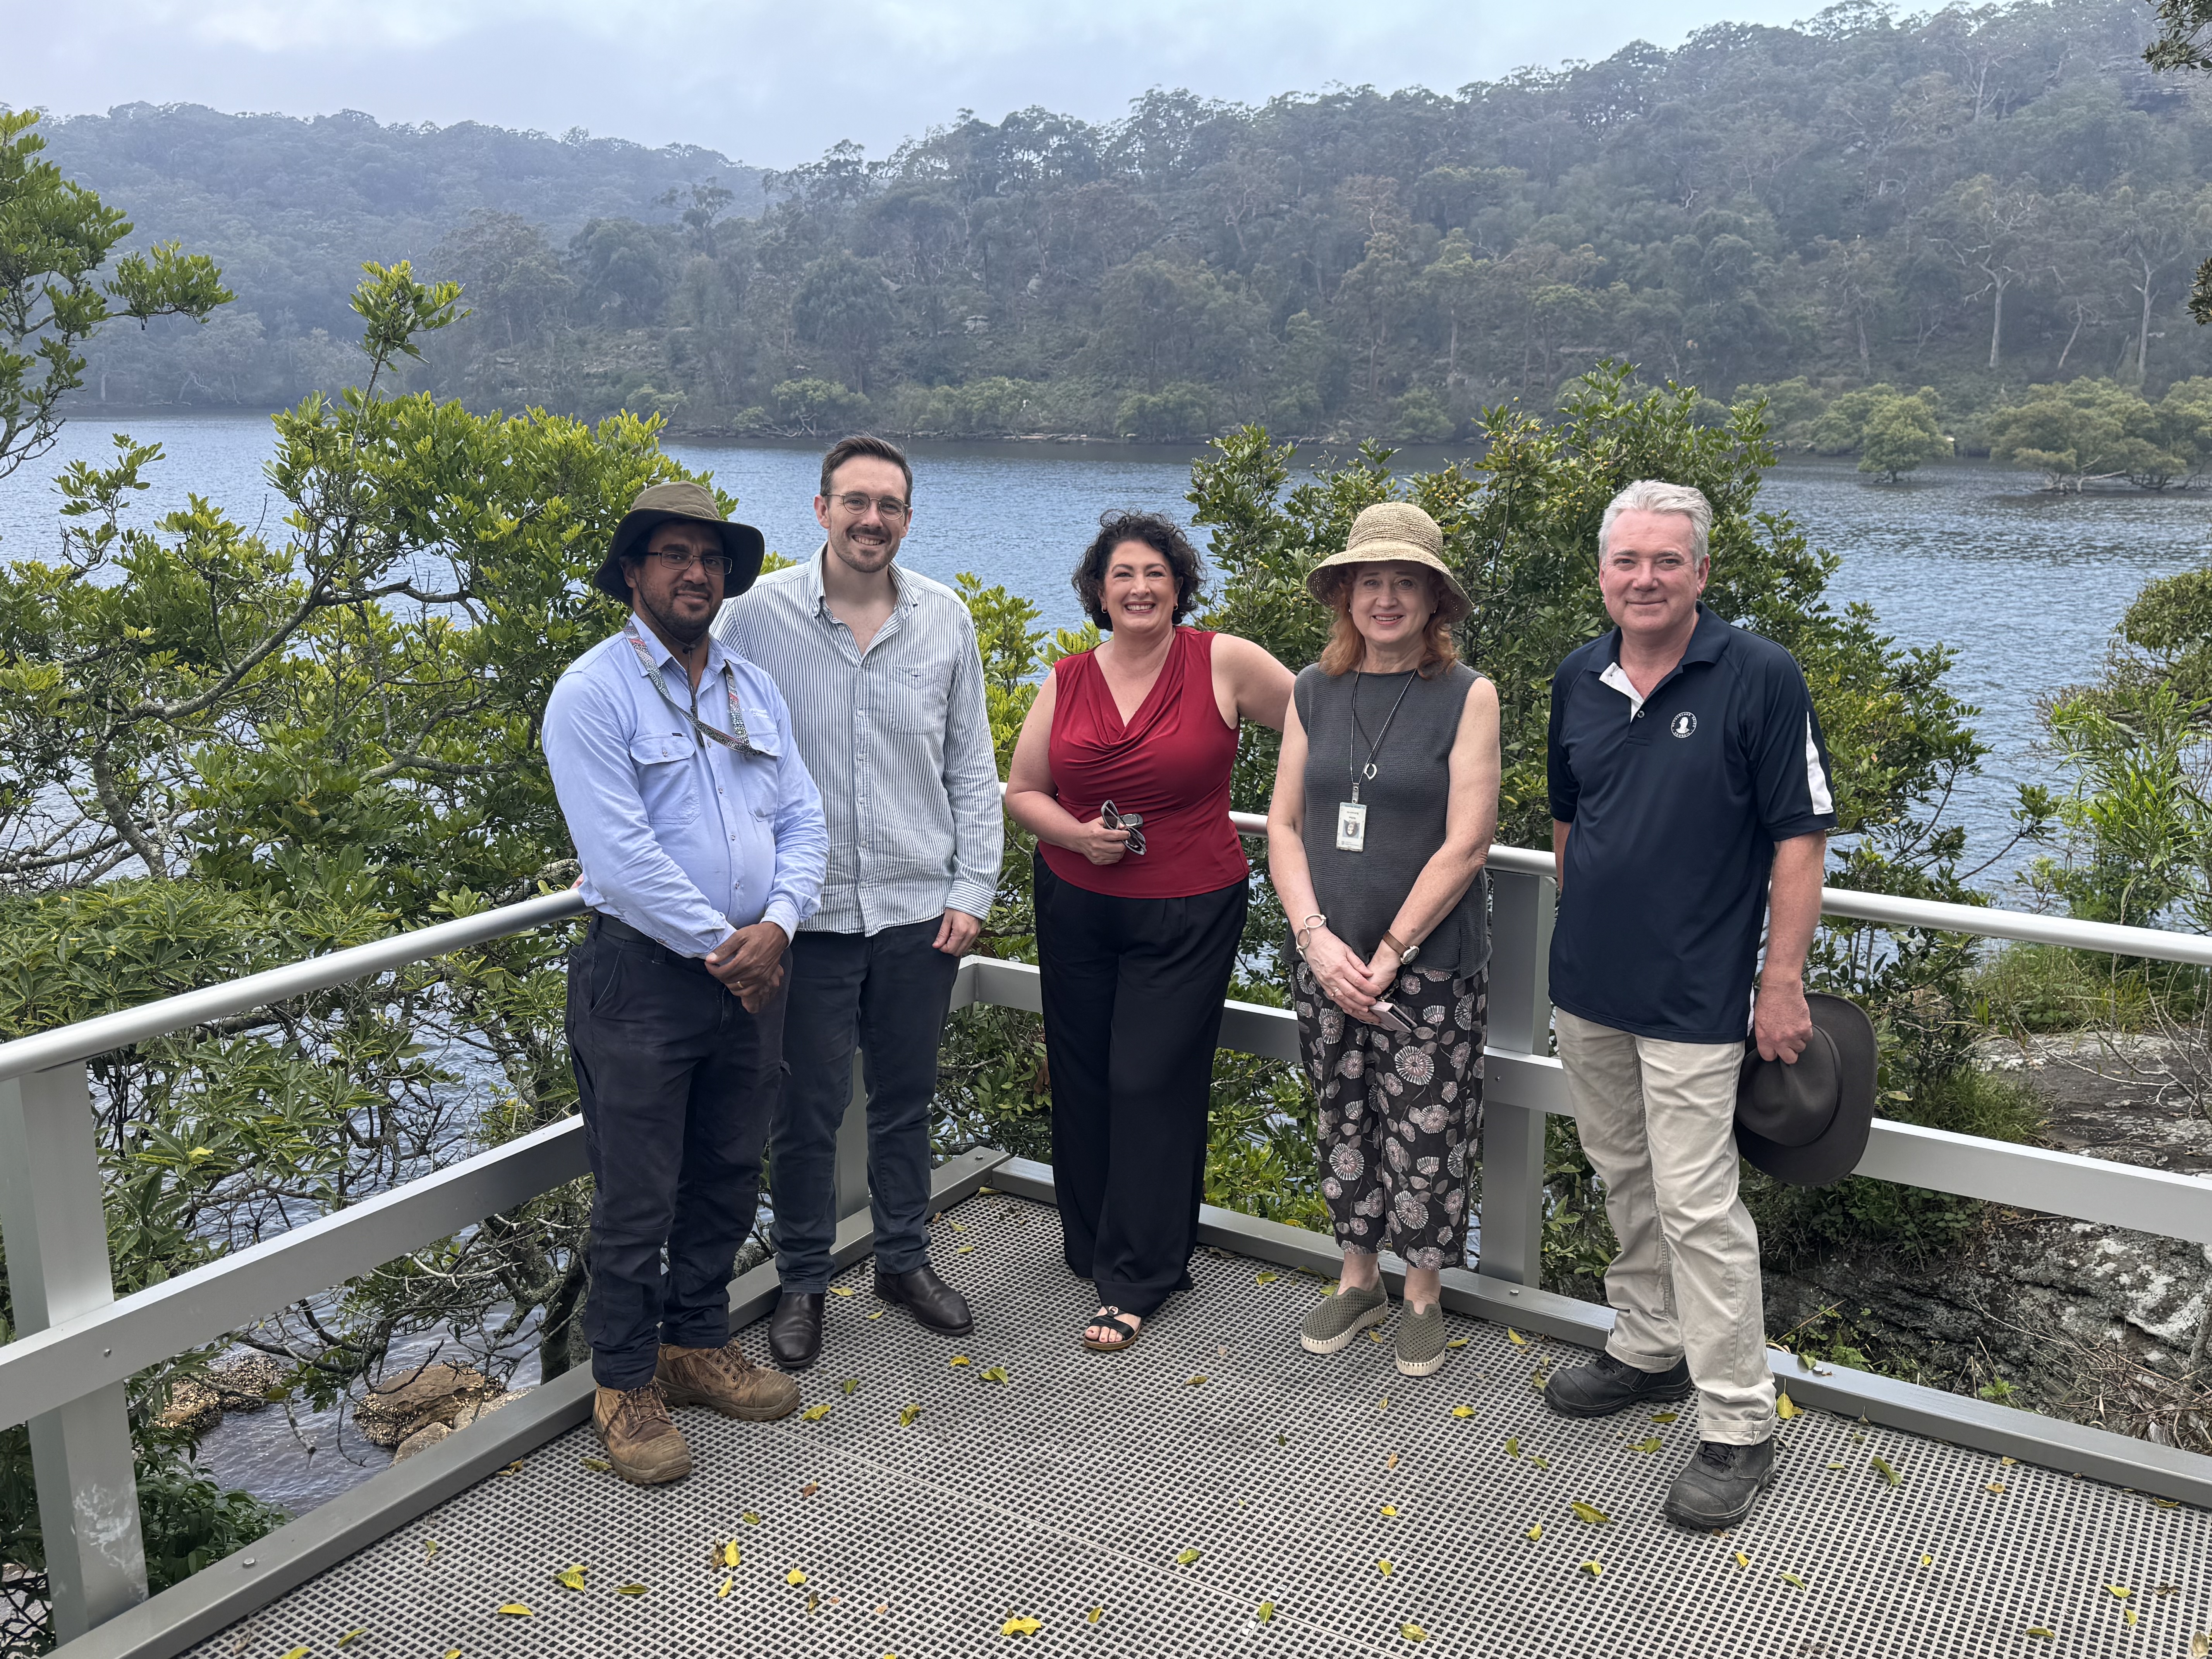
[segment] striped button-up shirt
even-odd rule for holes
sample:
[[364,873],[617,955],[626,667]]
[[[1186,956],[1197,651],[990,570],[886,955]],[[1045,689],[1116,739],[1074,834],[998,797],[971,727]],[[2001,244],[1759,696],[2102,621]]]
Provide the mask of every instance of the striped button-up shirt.
[[829,834],[828,870],[819,908],[805,925],[812,930],[866,933],[935,918],[948,908],[985,917],[995,891],[1004,848],[1000,796],[978,647],[969,610],[952,588],[893,565],[897,604],[863,653],[826,603],[820,569],[827,551],[760,578],[748,592],[726,604],[714,628],[717,639],[772,675],[789,707],[799,750],[821,791]]
[[732,688],[754,754],[742,755],[698,735],[656,690],[625,633],[593,646],[563,672],[548,702],[543,741],[557,797],[584,872],[580,895],[592,908],[625,922],[684,955],[702,958],[737,928],[768,920],[791,936],[815,908],[823,877],[826,839],[820,799],[795,746],[783,701],[770,677],[713,641],[696,696],[685,670],[650,629],[638,628],[663,689],[704,724],[730,732]]

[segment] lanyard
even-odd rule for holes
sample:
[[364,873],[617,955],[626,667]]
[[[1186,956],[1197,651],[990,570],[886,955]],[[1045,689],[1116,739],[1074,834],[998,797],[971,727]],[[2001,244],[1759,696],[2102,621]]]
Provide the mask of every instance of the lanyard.
[[1376,775],[1376,757],[1418,673],[1410,672],[1380,731],[1370,744],[1366,763],[1363,768],[1357,763],[1356,740],[1361,734],[1357,710],[1357,694],[1362,676],[1356,672],[1351,711],[1352,732],[1347,740],[1347,766],[1352,776],[1352,804],[1358,804],[1361,781],[1373,780]]
[[623,634],[637,655],[644,677],[653,684],[665,703],[694,728],[703,744],[709,739],[739,755],[762,758],[775,758],[751,744],[738,700],[734,675],[726,661],[723,673],[732,730],[726,733],[700,720],[693,712],[677,702],[667,690],[662,673],[632,621],[624,624]]

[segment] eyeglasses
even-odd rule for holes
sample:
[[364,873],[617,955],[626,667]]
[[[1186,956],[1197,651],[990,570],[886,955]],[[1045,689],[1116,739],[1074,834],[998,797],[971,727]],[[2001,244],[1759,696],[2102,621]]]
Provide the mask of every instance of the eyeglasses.
[[890,497],[872,497],[863,493],[854,492],[831,498],[848,514],[856,516],[865,514],[872,505],[885,521],[894,521],[904,519],[909,511],[909,504],[905,501]]
[[658,562],[662,568],[672,573],[681,573],[696,562],[705,573],[726,579],[734,569],[735,561],[729,556],[719,552],[702,554],[695,551],[665,549],[653,550],[646,556]]
[[1126,850],[1140,857],[1146,854],[1146,842],[1141,829],[1143,819],[1140,814],[1118,812],[1113,801],[1106,800],[1101,805],[1101,821],[1109,830],[1125,830],[1128,831]]

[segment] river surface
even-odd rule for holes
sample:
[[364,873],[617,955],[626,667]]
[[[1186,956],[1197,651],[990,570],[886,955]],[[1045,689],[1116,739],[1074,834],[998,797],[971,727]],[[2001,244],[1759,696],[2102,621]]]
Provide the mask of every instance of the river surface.
[[[1846,463],[1791,460],[1770,472],[1761,506],[1793,514],[1816,545],[1839,556],[1831,599],[1866,603],[1899,642],[1952,647],[1954,690],[1982,711],[1973,723],[1990,753],[1952,809],[1969,831],[1970,866],[1996,855],[2006,842],[2018,783],[2057,781],[2038,749],[2039,700],[2095,674],[2124,606],[2146,580],[2203,563],[2212,545],[2212,495],[2183,493],[2059,498],[2036,492],[2031,476],[1973,462],[1932,467],[1901,487],[1873,484]],[[916,444],[916,516],[901,560],[944,580],[969,571],[1029,598],[1051,627],[1080,623],[1067,573],[1104,508],[1142,507],[1183,515],[1193,447],[1003,444]],[[55,450],[0,483],[0,557],[52,557],[58,538],[53,479],[70,460],[106,460],[114,425],[164,449],[133,516],[146,525],[198,494],[240,521],[280,534],[283,504],[262,473],[273,444],[268,420],[253,416],[161,416],[70,423]],[[819,544],[811,510],[819,459],[816,447],[761,442],[704,445],[678,441],[666,447],[688,465],[709,471],[779,553],[801,556]],[[1441,466],[1450,452],[1409,447],[1397,459],[1407,471]],[[2003,857],[1982,883],[1999,890],[2020,861]]]
[[[2028,476],[1972,463],[1935,467],[1899,488],[1871,484],[1845,463],[1792,461],[1771,471],[1761,506],[1793,514],[1815,545],[1838,556],[1831,599],[1869,605],[1885,631],[1907,644],[1951,647],[1954,691],[1981,708],[1975,727],[1991,752],[1953,808],[1969,832],[1970,864],[1990,858],[2006,843],[2017,783],[2057,781],[2038,747],[2038,702],[2095,673],[2123,610],[2145,581],[2206,562],[2212,497],[2180,493],[2061,499],[2036,493]],[[1193,447],[918,444],[915,521],[901,560],[943,580],[969,571],[1030,599],[1049,627],[1080,623],[1067,573],[1104,508],[1145,507],[1183,516]],[[146,526],[198,495],[243,524],[281,535],[283,504],[263,475],[273,435],[264,416],[157,416],[118,422],[72,422],[54,450],[0,483],[0,558],[53,558],[59,542],[53,481],[70,461],[101,464],[112,456],[110,423],[164,449],[132,515]],[[295,1417],[276,1407],[228,1418],[202,1442],[201,1460],[222,1482],[245,1486],[298,1513],[349,1487],[389,1459],[325,1413]],[[812,445],[671,443],[666,447],[689,466],[708,470],[779,553],[802,556],[819,544],[811,510],[819,455]],[[1449,451],[1408,448],[1397,459],[1407,471],[1431,470],[1451,458]],[[1982,881],[2001,896],[2020,860],[2002,858]]]

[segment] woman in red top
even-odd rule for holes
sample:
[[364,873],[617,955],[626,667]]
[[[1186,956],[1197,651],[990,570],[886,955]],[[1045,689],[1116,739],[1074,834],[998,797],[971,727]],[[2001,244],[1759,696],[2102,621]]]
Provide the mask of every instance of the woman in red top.
[[1293,677],[1252,641],[1178,625],[1198,596],[1200,560],[1177,526],[1159,514],[1110,513],[1074,573],[1074,587],[1107,642],[1055,664],[1025,720],[1011,767],[1006,810],[1039,840],[1035,885],[1043,1017],[1051,1079],[1055,1185],[1069,1268],[1096,1284],[1100,1305],[1085,1333],[1085,1346],[1106,1352],[1127,1346],[1168,1295],[1186,1287],[1203,1183],[1211,1074],[1229,980],[1247,910],[1249,867],[1226,813],[1241,718],[1281,729]]

